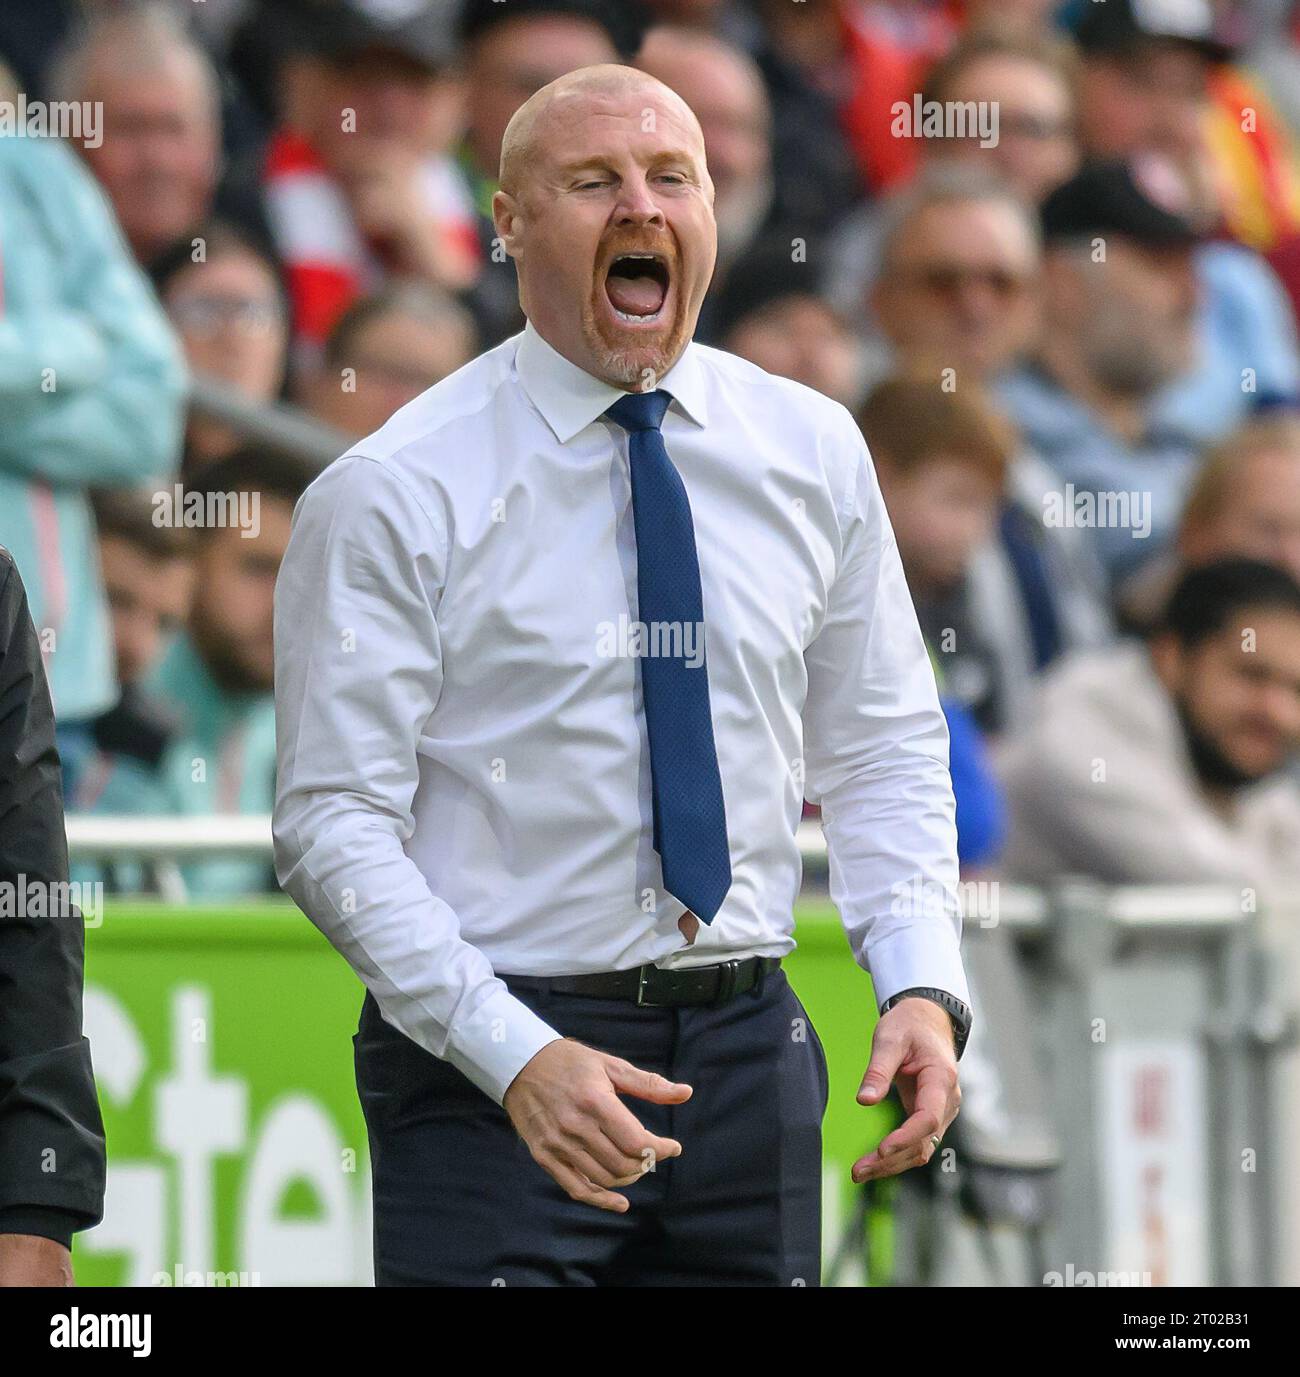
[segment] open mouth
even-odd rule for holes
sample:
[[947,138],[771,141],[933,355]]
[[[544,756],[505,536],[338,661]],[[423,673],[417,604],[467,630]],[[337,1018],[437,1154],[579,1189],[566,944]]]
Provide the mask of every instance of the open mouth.
[[605,292],[616,316],[627,323],[647,323],[655,321],[662,311],[667,298],[670,281],[669,265],[662,255],[654,253],[627,253],[613,259],[606,274]]

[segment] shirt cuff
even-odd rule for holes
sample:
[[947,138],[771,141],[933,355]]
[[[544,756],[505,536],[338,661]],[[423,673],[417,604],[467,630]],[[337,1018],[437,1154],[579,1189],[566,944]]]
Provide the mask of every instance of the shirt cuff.
[[893,995],[907,988],[930,987],[943,990],[970,1006],[971,1000],[959,947],[955,942],[940,944],[918,940],[917,933],[899,932],[869,946],[865,955],[878,1008]]
[[472,1016],[458,1024],[450,1033],[444,1057],[495,1102],[501,1104],[509,1087],[517,1075],[541,1048],[563,1037],[506,989],[500,989],[483,1001]]

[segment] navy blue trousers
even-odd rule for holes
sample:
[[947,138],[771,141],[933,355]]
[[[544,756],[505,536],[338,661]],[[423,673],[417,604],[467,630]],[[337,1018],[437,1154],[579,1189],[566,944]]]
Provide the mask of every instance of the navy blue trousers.
[[357,1082],[368,1130],[373,1176],[375,1277],[377,1285],[818,1285],[820,1272],[821,1128],[829,1088],[821,1042],[782,970],[720,1007],[653,1008],[622,1001],[517,989],[513,993],[561,1033],[695,1089],[686,1104],[661,1107],[628,1095],[620,1097],[649,1131],[680,1140],[684,1151],[623,1190],[632,1208],[620,1215],[574,1201],[536,1164],[504,1111],[450,1064],[431,1055],[385,1022],[367,994],[354,1044]]

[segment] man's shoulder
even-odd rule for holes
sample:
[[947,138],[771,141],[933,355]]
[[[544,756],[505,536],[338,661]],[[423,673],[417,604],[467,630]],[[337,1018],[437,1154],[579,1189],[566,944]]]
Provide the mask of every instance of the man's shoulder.
[[393,461],[413,445],[437,439],[439,435],[479,416],[490,407],[499,389],[508,382],[519,336],[514,336],[474,358],[400,408],[382,427],[353,446],[351,453],[382,461]]
[[321,472],[307,490],[305,507],[332,508],[341,505],[384,506],[388,496],[404,492],[426,510],[427,482],[436,455],[460,455],[467,461],[474,460],[473,433],[491,407],[501,387],[509,382],[518,335],[482,353],[399,409],[382,427],[355,443]]

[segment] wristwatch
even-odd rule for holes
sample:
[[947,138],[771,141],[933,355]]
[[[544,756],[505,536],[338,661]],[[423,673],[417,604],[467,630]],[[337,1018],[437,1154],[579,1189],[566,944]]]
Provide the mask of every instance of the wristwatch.
[[879,1010],[882,1016],[892,1007],[905,998],[914,997],[927,999],[940,1005],[949,1015],[953,1025],[956,1059],[960,1060],[970,1033],[972,1018],[972,1012],[969,1006],[947,991],[931,987],[914,987],[898,992],[885,1001]]

